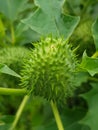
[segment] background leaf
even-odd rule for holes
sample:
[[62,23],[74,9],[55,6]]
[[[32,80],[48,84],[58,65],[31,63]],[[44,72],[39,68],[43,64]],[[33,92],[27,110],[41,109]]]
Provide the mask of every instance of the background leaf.
[[91,130],[97,130],[98,128],[98,117],[97,113],[98,109],[98,83],[94,83],[92,84],[93,88],[93,89],[87,93],[82,95],[83,98],[87,100],[88,106],[89,107],[88,111],[86,115],[80,122],[81,123],[85,124],[90,126]]
[[98,73],[98,58],[96,58],[88,57],[84,51],[84,53],[82,59],[82,61],[80,65],[81,68],[89,72],[90,75],[93,76]]
[[5,0],[7,1],[3,0],[0,0],[0,12],[2,12],[7,18],[13,22],[13,21],[17,19],[15,18],[19,18],[16,16],[21,12],[25,10],[29,7],[29,6],[28,2],[27,4],[28,0],[20,0],[22,1],[18,0]]
[[8,130],[9,129],[11,125],[10,124],[6,124],[4,125],[0,125],[0,129],[3,130]]
[[17,39],[17,44],[23,44],[21,45],[25,44],[30,43],[37,41],[40,37],[41,36],[37,34],[39,33],[37,33],[30,28],[27,28],[29,27],[23,24],[19,23],[16,28],[15,35]]
[[96,50],[98,51],[98,18],[94,23],[92,27],[93,36],[95,43]]
[[63,3],[66,1],[62,0],[47,0],[47,3],[46,0],[36,0],[34,1],[36,6],[38,7],[36,11],[27,18],[23,20],[22,19],[22,23],[23,23],[33,30],[34,31],[38,33],[39,35],[44,36],[51,35],[51,34],[55,37],[63,36],[64,38],[68,38],[72,33],[75,28],[79,22],[79,17],[75,17],[67,15],[65,15],[62,13],[62,9]]
[[4,73],[7,74],[20,78],[20,75],[18,74],[7,66],[8,65],[0,64],[0,73]]
[[0,130],[8,130],[11,126],[12,121],[13,123],[14,117],[15,116],[8,115],[4,115],[0,117]]

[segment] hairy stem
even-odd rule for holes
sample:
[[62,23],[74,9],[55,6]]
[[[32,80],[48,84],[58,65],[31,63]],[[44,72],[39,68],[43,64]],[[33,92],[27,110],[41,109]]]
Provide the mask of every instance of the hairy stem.
[[10,129],[8,130],[14,130],[18,122],[21,115],[26,104],[30,96],[28,95],[26,95],[23,99],[22,103],[21,103],[17,112],[15,116],[15,120],[14,120]]
[[55,103],[51,100],[50,105],[51,103],[52,110],[57,124],[58,128],[58,130],[64,130],[64,128],[60,117],[59,112]]
[[27,94],[27,90],[25,89],[18,89],[8,88],[4,88],[0,87],[0,95],[23,95]]

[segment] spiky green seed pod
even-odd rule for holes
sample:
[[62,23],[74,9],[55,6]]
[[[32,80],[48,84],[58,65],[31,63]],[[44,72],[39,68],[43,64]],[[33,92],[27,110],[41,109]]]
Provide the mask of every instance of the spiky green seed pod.
[[28,53],[29,53],[28,49],[27,49],[23,47],[6,47],[8,48],[4,48],[0,50],[0,63],[2,64],[6,64],[7,65],[16,71],[17,69],[18,73],[22,65],[24,57],[25,58],[26,58]]
[[[1,48],[0,53],[0,62],[1,64],[5,64],[11,68],[13,70],[19,74],[23,64],[23,59],[27,57],[29,52],[29,50],[23,47],[8,47],[6,48]],[[13,87],[17,86],[17,83],[19,83],[19,79],[16,79],[16,78],[9,75],[3,74],[1,72],[0,77],[0,86],[5,87],[11,87],[15,86]]]
[[49,38],[49,37],[45,39],[44,39],[39,42],[35,44],[35,49],[32,49],[30,54],[29,57],[30,58],[25,59],[24,65],[23,69],[21,73],[21,85],[25,87],[27,87],[28,91],[33,93],[34,95],[38,95],[43,97],[49,100],[54,100],[58,102],[62,102],[62,100],[65,100],[68,96],[72,96],[76,88],[73,83],[75,74],[74,74],[76,69],[77,63],[74,53],[71,49],[67,42],[61,38],[57,39]]

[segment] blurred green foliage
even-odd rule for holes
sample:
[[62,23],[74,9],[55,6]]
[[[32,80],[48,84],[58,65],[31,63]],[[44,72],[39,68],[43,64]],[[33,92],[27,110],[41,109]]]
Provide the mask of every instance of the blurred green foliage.
[[[22,61],[28,51],[29,48],[34,48],[31,43],[40,40],[40,38],[49,35],[51,31],[53,36],[57,37],[62,36],[69,39],[69,44],[73,45],[71,49],[76,48],[76,54],[80,64],[80,71],[75,81],[74,81],[80,88],[75,92],[74,96],[67,99],[67,103],[64,107],[58,106],[64,126],[65,130],[98,130],[98,118],[97,114],[98,106],[97,100],[98,96],[98,70],[97,66],[98,62],[98,6],[98,0],[65,0],[67,1],[61,0],[62,1],[56,0],[47,1],[45,0],[0,0],[0,64],[4,64],[14,71],[19,74],[20,70],[22,66]],[[50,104],[45,100],[39,97],[33,97],[32,94],[15,130],[58,130],[51,110]],[[8,130],[11,125],[12,121],[14,120],[14,116],[22,100],[22,97],[6,96],[0,96],[0,130]],[[19,79],[2,73],[0,76],[0,87],[13,87],[17,88],[19,83]],[[18,48],[15,50],[13,49],[11,53],[11,48]],[[14,58],[17,62],[12,63]],[[80,21],[78,20],[80,16]],[[10,48],[10,51],[7,49]]]

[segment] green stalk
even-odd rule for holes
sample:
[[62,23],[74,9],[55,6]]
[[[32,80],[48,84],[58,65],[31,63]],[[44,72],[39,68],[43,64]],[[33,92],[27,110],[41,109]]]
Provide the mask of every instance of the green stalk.
[[21,115],[26,104],[30,96],[28,95],[26,95],[23,99],[22,103],[21,103],[15,117],[14,123],[13,121],[11,128],[8,130],[14,130],[18,122]]
[[13,23],[11,25],[11,42],[14,46],[15,42],[15,35]]
[[52,110],[57,124],[58,130],[64,130],[64,129],[60,116],[59,112],[55,103],[51,100],[50,105],[51,103]]
[[92,58],[94,58],[98,57],[98,51],[96,52],[92,55]]
[[8,88],[4,88],[0,87],[0,95],[23,95],[27,94],[27,90],[25,89],[18,89]]

